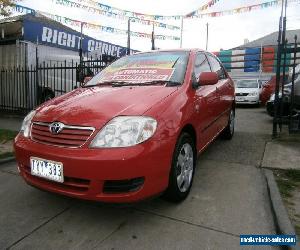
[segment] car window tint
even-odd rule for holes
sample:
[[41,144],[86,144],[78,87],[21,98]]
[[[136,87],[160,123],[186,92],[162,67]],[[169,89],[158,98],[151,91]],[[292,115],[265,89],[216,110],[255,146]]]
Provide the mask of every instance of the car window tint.
[[227,78],[224,69],[218,60],[212,56],[208,54],[208,56],[207,54],[212,70],[212,71],[217,73],[219,77],[219,79],[225,79]]
[[198,53],[196,56],[194,67],[193,77],[194,77],[197,82],[199,79],[200,73],[205,72],[211,72],[211,69],[207,59],[204,53]]

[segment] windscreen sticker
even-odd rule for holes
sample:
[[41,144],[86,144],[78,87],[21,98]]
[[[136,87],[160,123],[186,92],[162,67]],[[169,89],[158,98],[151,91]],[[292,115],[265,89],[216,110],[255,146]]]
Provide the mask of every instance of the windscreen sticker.
[[146,68],[153,69],[161,68],[168,69],[173,68],[174,65],[180,57],[177,55],[166,55],[146,56],[142,56],[139,55],[135,56],[131,56],[121,59],[113,64],[109,67],[105,68],[102,72],[116,72],[125,69]]
[[115,72],[110,72],[105,74],[104,78],[102,78],[102,81],[118,81],[137,82],[144,82],[160,80],[164,81],[168,81],[171,77],[175,69],[171,68],[129,68],[127,69],[121,69]]
[[144,67],[151,68],[172,68],[172,67],[174,64],[174,62],[162,61],[144,61],[140,62],[132,62],[127,65],[127,68],[146,68]]

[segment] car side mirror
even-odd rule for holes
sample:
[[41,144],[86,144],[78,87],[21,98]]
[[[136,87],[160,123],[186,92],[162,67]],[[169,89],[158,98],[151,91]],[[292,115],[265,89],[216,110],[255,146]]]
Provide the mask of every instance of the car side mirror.
[[92,76],[86,76],[84,79],[83,83],[85,84],[92,79]]
[[90,76],[86,76],[83,81],[84,82],[80,83],[81,88],[82,87],[85,86],[87,82],[91,80],[93,78]]
[[198,83],[202,86],[207,85],[214,85],[214,84],[218,83],[218,76],[216,72],[202,72],[199,77]]

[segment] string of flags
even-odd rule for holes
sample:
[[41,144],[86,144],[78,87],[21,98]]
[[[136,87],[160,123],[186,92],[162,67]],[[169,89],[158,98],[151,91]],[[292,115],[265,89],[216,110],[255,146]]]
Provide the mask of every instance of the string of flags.
[[125,10],[124,10],[107,5],[101,3],[94,0],[76,0],[79,2],[84,2],[92,6],[100,8],[102,10],[113,13],[116,13],[117,15],[130,17],[131,18],[137,18],[143,20],[168,20],[173,19],[177,20],[181,19],[182,16],[180,15],[166,16],[158,15],[152,15],[141,13]]
[[[237,14],[245,12],[249,12],[255,10],[278,6],[283,0],[276,0],[264,2],[259,4],[244,6],[232,9],[222,11],[202,13],[212,7],[221,0],[210,0],[205,4],[200,7],[194,11],[182,16],[180,15],[167,16],[155,15],[150,15],[121,9],[100,3],[95,0],[76,0],[81,3],[83,2],[108,13],[117,17],[126,17],[135,18],[142,21],[148,20],[178,20],[182,18],[196,18],[213,17],[217,17],[227,15]],[[289,3],[296,2],[300,2],[300,0],[288,0]],[[70,1],[68,0],[52,0],[55,1]]]
[[132,18],[136,18],[142,20],[148,19],[149,20],[172,20],[170,19],[177,20],[187,17],[191,13],[204,11],[211,7],[216,3],[220,1],[221,0],[210,0],[195,11],[192,12],[184,16],[178,15],[165,16],[159,15],[152,15],[135,12],[126,10],[124,10],[107,5],[101,3],[96,1],[97,0],[76,0],[79,2],[83,2],[95,7],[97,7],[104,11],[106,11],[109,13],[113,13],[120,16],[126,16]]
[[[282,0],[275,0],[264,2],[259,4],[244,6],[228,10],[202,13],[205,11],[220,1],[221,0],[211,0],[196,10],[184,16],[167,16],[149,15],[123,10],[99,3],[94,0],[75,0],[81,3],[83,2],[98,7],[89,9],[89,6],[82,4],[76,3],[70,0],[52,0],[59,4],[75,7],[81,7],[99,13],[116,18],[127,18],[130,17],[131,22],[139,22],[145,24],[153,22],[156,26],[172,29],[177,29],[177,26],[168,25],[157,22],[155,20],[177,19],[188,18],[220,17],[220,16],[236,14],[277,6],[282,3]],[[110,33],[126,35],[128,31],[107,26],[92,23],[84,22],[84,27],[88,29],[94,29]],[[83,22],[65,17],[38,11],[42,14],[51,18],[52,19],[70,26],[80,27]],[[36,10],[17,4],[14,8],[16,12],[28,14],[29,12],[35,16]],[[180,37],[167,35],[155,35],[155,38],[161,40],[180,40]],[[130,35],[137,37],[151,38],[151,34],[141,32],[131,31]],[[300,0],[288,0],[288,3],[300,3]]]
[[150,25],[154,24],[154,26],[168,29],[173,30],[180,30],[180,27],[159,22],[153,20],[145,19],[144,16],[136,16],[138,15],[128,17],[126,14],[127,11],[123,11],[113,12],[109,10],[105,10],[108,8],[100,8],[100,6],[95,6],[93,7],[80,3],[69,0],[52,0],[55,4],[69,7],[73,8],[77,8],[85,10],[89,12],[94,13],[101,15],[105,15],[105,16],[124,20],[128,20],[129,19],[129,17],[132,22],[136,22],[145,25]]
[[[154,23],[155,26],[169,29],[176,30],[180,29],[180,27],[166,24],[158,22],[154,22],[154,20],[178,19],[185,18],[196,18],[213,17],[217,17],[227,15],[237,14],[265,8],[277,6],[281,4],[282,0],[276,0],[264,2],[259,4],[244,6],[232,9],[222,11],[203,13],[205,11],[209,8],[213,6],[221,0],[211,0],[196,10],[187,14],[183,16],[178,15],[172,16],[149,15],[120,9],[107,5],[102,4],[93,0],[77,0],[78,3],[74,2],[70,0],[51,0],[57,4],[66,5],[72,7],[76,7],[84,9],[91,11],[111,17],[125,19],[129,17],[132,22],[138,22],[144,24],[150,24]],[[23,13],[30,13],[35,11],[31,9],[20,5],[16,5],[15,8],[18,9],[23,8]],[[300,0],[288,0],[288,3],[300,3]],[[80,3],[82,2],[87,3],[93,6],[97,7],[97,9]]]
[[202,12],[207,10],[209,8],[213,6],[218,2],[221,0],[210,0],[210,1],[202,6],[196,10],[192,12],[191,12],[184,16],[184,17],[188,18],[187,17],[195,16],[193,15],[198,15]]
[[[85,29],[93,29],[105,32],[124,35],[127,35],[128,31],[126,30],[119,29],[115,28],[92,23],[84,22],[68,18],[63,16],[51,14],[47,12],[33,10],[33,9],[20,5],[16,5],[15,7],[15,11],[21,13],[27,14],[30,13],[34,15],[37,13],[41,14],[49,18],[72,27],[81,27],[82,22],[83,24]],[[157,34],[159,35],[155,35],[155,39],[162,40],[180,40],[180,37],[173,36],[167,35],[161,35]],[[152,34],[142,32],[130,31],[130,35],[136,37],[147,38],[151,38]]]
[[[214,17],[220,17],[220,16],[236,14],[254,11],[255,10],[263,9],[277,6],[281,4],[282,0],[272,0],[274,1],[269,1],[258,4],[245,6],[232,9],[228,10],[214,12],[204,13],[200,13],[205,9],[199,9],[190,13],[184,17],[187,18],[195,18]],[[300,3],[300,0],[288,0],[288,3]],[[215,3],[219,1],[220,0],[214,0]]]

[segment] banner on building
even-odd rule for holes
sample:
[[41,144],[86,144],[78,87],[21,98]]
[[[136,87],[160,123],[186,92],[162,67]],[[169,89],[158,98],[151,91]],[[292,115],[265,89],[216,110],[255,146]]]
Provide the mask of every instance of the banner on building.
[[[45,24],[40,22],[24,19],[23,23],[24,33],[24,40],[33,42],[59,48],[64,49],[79,51],[80,45],[81,36],[79,32],[67,30],[67,29],[58,28],[49,24]],[[126,55],[127,48],[121,46],[95,39],[85,35],[82,35],[82,49],[84,53],[89,52],[97,51],[97,54],[107,55],[117,57],[121,57]],[[134,49],[130,52],[136,52]]]

